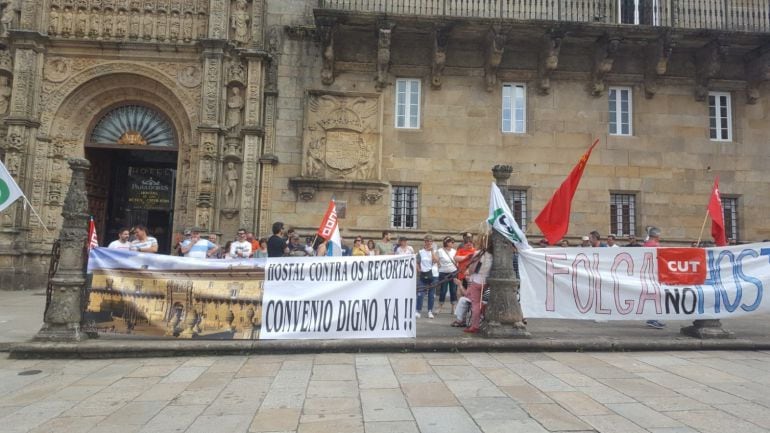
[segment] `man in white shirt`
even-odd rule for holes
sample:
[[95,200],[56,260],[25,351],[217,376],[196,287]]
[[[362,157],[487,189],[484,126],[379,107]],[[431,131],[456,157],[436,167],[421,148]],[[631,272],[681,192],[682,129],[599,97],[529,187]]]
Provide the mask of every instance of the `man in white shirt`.
[[218,249],[217,245],[207,239],[201,238],[199,229],[192,229],[192,235],[190,239],[183,242],[180,249],[182,253],[185,257],[199,258],[204,259],[214,255]]
[[252,251],[252,244],[247,239],[247,231],[244,229],[239,229],[237,233],[237,240],[233,241],[230,246],[229,258],[247,258],[251,255]]
[[129,241],[129,235],[130,237],[129,229],[124,227],[119,230],[118,235],[118,239],[111,242],[108,246],[109,249],[130,250],[131,244]]

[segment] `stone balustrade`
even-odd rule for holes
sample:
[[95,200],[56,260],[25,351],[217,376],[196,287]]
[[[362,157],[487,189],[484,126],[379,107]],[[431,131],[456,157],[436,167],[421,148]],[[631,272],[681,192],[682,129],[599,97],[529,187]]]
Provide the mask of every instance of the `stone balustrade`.
[[536,20],[616,24],[639,24],[694,29],[698,28],[737,31],[760,32],[770,31],[770,0],[649,0],[636,2],[632,0],[423,0],[319,0],[319,8],[325,9],[398,15],[483,18],[497,18],[519,20]]

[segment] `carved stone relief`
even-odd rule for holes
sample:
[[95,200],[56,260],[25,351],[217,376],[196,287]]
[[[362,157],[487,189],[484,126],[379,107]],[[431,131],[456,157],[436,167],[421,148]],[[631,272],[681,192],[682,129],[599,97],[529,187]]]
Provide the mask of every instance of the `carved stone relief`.
[[387,85],[387,78],[390,67],[391,47],[391,40],[393,25],[388,23],[383,23],[379,25],[378,34],[377,65],[377,72],[375,80],[376,81],[375,85],[376,89],[381,91]]
[[379,179],[380,132],[379,119],[380,102],[378,96],[359,94],[329,94],[310,92],[307,99],[307,124],[304,132],[303,147],[303,177],[330,179],[363,180]]
[[7,114],[9,109],[12,90],[12,86],[10,77],[4,74],[0,74],[0,116],[3,116]]
[[493,27],[489,29],[487,34],[485,52],[485,64],[484,68],[486,89],[489,93],[493,90],[497,82],[497,70],[502,60],[506,39],[506,35],[499,29]]
[[170,7],[167,0],[146,2],[141,6],[140,2],[133,2],[128,5],[105,0],[79,0],[75,5],[70,1],[52,1],[48,13],[48,21],[45,27],[49,36],[67,38],[73,37],[99,40],[122,39],[153,41],[191,42],[205,37],[209,18],[207,0],[178,0],[171,2]]
[[644,76],[645,92],[645,96],[649,99],[653,97],[657,91],[658,87],[658,78],[666,73],[674,45],[670,33],[666,33],[653,43],[648,44],[646,51],[646,62]]
[[446,62],[449,34],[449,28],[445,26],[437,26],[433,32],[433,38],[434,46],[431,73],[431,84],[434,89],[440,89],[442,85],[442,77]]
[[612,69],[616,55],[620,46],[621,39],[617,37],[613,37],[605,34],[596,41],[594,49],[593,68],[591,78],[590,91],[592,95],[598,97],[604,92],[605,88],[604,78]]
[[727,53],[727,45],[718,40],[714,40],[696,51],[695,55],[696,75],[695,99],[703,102],[708,94],[710,80],[719,74]]
[[46,80],[53,82],[62,82],[70,75],[71,69],[70,61],[66,59],[60,58],[56,58],[49,60],[44,71],[44,76]]
[[201,73],[200,69],[196,66],[190,65],[180,69],[177,75],[177,79],[180,84],[185,87],[190,88],[194,88],[199,86],[201,82]]
[[539,79],[539,90],[541,94],[546,94],[550,93],[550,86],[551,88],[550,78],[553,72],[557,69],[558,65],[561,46],[564,36],[563,32],[557,31],[551,31],[543,36],[542,46],[539,55],[538,69]]

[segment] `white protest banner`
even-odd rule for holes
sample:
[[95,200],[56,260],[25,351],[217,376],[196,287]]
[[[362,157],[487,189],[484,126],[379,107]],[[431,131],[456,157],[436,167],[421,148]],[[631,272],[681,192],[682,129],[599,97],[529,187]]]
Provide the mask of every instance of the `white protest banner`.
[[415,316],[415,281],[416,265],[414,256],[355,256],[347,257],[281,258],[267,259],[262,307],[260,339],[336,339],[359,338],[412,338],[416,336]]
[[624,320],[688,320],[728,318],[770,309],[763,301],[764,286],[770,284],[770,242],[729,247],[711,248],[553,248],[527,250],[519,252],[520,289],[521,303],[525,318],[541,318]]

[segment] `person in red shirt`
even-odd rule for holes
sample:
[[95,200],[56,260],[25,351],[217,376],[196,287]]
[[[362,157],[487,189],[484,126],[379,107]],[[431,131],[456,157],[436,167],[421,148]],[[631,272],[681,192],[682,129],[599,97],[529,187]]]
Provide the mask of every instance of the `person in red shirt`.
[[476,251],[476,249],[473,244],[473,237],[471,233],[463,233],[463,245],[458,248],[454,257],[457,264],[458,272],[456,280],[457,287],[462,286],[467,289],[467,284],[465,280],[465,271],[471,259]]

